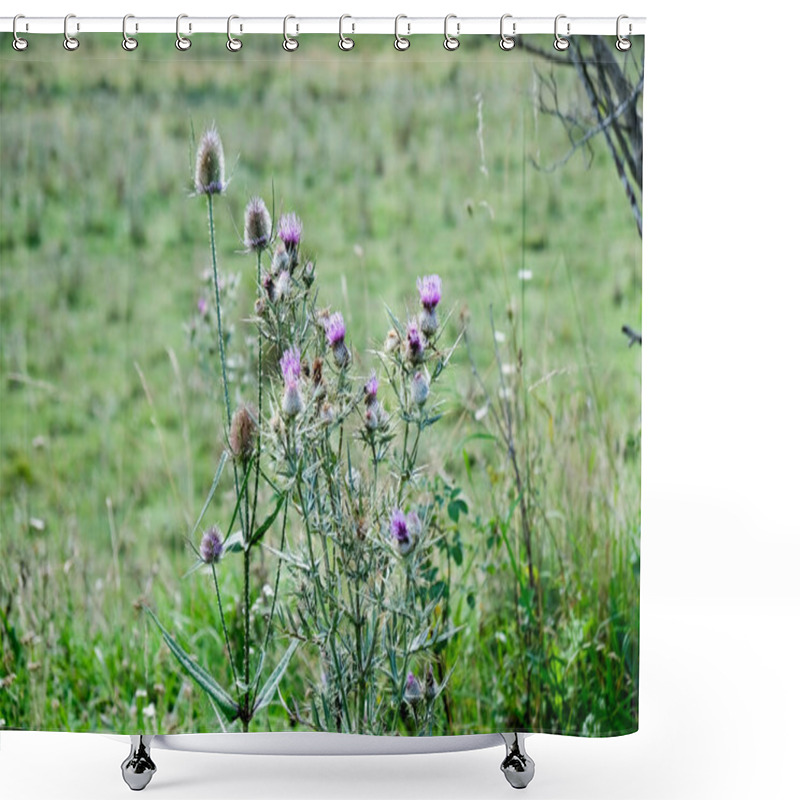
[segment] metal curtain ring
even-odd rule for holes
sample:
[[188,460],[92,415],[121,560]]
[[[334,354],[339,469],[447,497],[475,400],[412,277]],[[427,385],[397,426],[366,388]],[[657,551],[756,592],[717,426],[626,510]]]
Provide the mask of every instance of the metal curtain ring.
[[[283,29],[283,34],[284,38],[283,47],[287,52],[294,52],[299,46],[299,41],[295,38],[288,35],[288,21],[297,18],[292,15],[288,15],[284,18]],[[299,26],[296,25],[296,29],[299,33]]]
[[512,36],[510,37],[504,33],[504,24],[506,19],[512,19],[512,14],[504,14],[500,20],[500,36],[499,45],[502,50],[508,51],[514,48],[515,42],[513,37],[516,31],[516,24],[512,22]]
[[[394,46],[397,51],[406,51],[410,46],[410,41],[408,38],[400,36],[399,31],[399,21],[402,19],[407,19],[406,15],[402,14],[395,17],[395,39]],[[408,31],[410,34],[410,25],[408,25]]]
[[[79,47],[79,43],[78,39],[70,35],[68,29],[69,19],[76,18],[76,14],[67,14],[64,19],[64,40],[63,45],[66,50],[71,51],[75,51]],[[76,29],[79,30],[79,24]]]
[[[191,47],[191,40],[181,34],[180,27],[181,20],[188,18],[188,14],[179,14],[176,19],[176,41],[175,45],[178,50],[185,51]],[[191,33],[191,22],[188,29]]]
[[[345,37],[343,31],[343,24],[345,19],[352,19],[351,15],[345,14],[340,17],[339,24],[339,41],[338,45],[341,50],[346,51],[353,49],[355,43],[353,39],[349,37]],[[351,23],[353,32],[355,27],[353,22]]]
[[[564,51],[568,48],[570,44],[568,40],[561,37],[558,30],[559,20],[568,18],[565,14],[560,14],[555,17],[554,28],[554,48],[558,51]],[[567,36],[569,36],[571,31],[570,30],[571,25],[567,21]]]
[[12,29],[13,35],[12,45],[15,50],[20,52],[27,49],[29,42],[25,39],[18,36],[17,29],[17,20],[26,18],[23,15],[19,14],[13,17]]
[[453,51],[459,47],[460,43],[459,39],[457,37],[460,33],[460,22],[456,22],[456,36],[450,35],[448,31],[448,23],[450,19],[457,19],[456,14],[449,14],[445,17],[444,24],[444,38],[443,45],[446,50]]
[[[242,40],[233,36],[231,32],[231,22],[235,19],[239,19],[238,15],[232,15],[228,17],[227,26],[227,40],[226,47],[231,52],[237,52],[242,49],[243,44]],[[241,32],[241,25],[240,30]]]
[[[630,19],[625,15],[621,15],[617,18],[616,29],[617,40],[615,45],[619,52],[625,52],[631,48],[631,43],[630,39],[622,36],[620,32],[620,24],[623,19]],[[628,25],[628,35],[630,35],[632,28],[630,22]]]
[[[123,17],[122,26],[122,40],[121,45],[123,49],[130,52],[136,49],[138,45],[138,39],[131,37],[127,34],[127,20],[136,18],[131,14],[127,14]],[[138,31],[138,25],[136,27]]]

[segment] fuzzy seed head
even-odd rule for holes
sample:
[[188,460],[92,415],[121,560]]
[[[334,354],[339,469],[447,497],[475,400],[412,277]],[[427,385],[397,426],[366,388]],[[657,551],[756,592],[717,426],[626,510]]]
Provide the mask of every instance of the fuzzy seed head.
[[224,154],[219,134],[214,126],[204,132],[197,152],[195,170],[195,190],[197,194],[205,194],[209,195],[222,193],[226,186],[225,179]]
[[245,246],[250,251],[262,251],[268,246],[272,233],[272,221],[268,210],[262,198],[255,196],[249,202],[245,211]]

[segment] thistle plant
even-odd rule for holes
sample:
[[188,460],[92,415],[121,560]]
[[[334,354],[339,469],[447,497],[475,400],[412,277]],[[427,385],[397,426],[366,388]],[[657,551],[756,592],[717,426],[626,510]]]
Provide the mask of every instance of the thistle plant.
[[[197,547],[195,568],[211,573],[233,691],[225,690],[204,667],[197,664],[154,616],[182,668],[197,682],[227,719],[239,721],[246,732],[255,715],[271,701],[297,647],[302,644],[308,683],[295,697],[280,697],[292,721],[317,730],[385,734],[403,730],[421,734],[434,732],[439,701],[448,681],[437,655],[455,633],[441,607],[450,587],[438,577],[434,557],[440,546],[439,506],[430,495],[420,448],[425,432],[443,416],[435,388],[449,366],[455,345],[443,348],[437,311],[443,287],[437,274],[418,277],[419,306],[407,315],[405,324],[387,308],[389,327],[385,346],[365,353],[373,363],[369,373],[349,338],[345,315],[318,302],[315,265],[303,252],[304,225],[295,212],[281,215],[276,227],[262,198],[251,198],[244,214],[244,250],[255,262],[250,285],[256,288],[249,325],[254,333],[253,380],[242,376],[238,393],[255,395],[234,410],[225,323],[215,241],[214,198],[227,190],[221,141],[213,129],[202,137],[196,163],[195,189],[207,202],[214,307],[204,313],[215,320],[226,446],[191,538],[192,542],[222,479],[232,481],[236,501],[224,533],[216,524],[206,529]],[[217,571],[233,569],[236,555],[241,557],[241,602],[234,618],[225,617]],[[275,572],[269,608],[251,590],[253,557],[258,551]],[[276,665],[264,681],[267,662]]]

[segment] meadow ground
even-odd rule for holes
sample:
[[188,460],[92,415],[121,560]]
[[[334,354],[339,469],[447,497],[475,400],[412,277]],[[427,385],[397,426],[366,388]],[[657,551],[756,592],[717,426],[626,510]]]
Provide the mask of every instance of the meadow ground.
[[[191,731],[218,730],[219,722],[205,696],[183,675],[140,606],[152,604],[222,681],[224,673],[212,585],[197,574],[182,579],[194,561],[185,541],[209,488],[223,443],[212,338],[189,340],[209,260],[204,202],[190,196],[195,137],[215,122],[225,146],[230,187],[217,205],[217,247],[223,274],[240,276],[231,353],[243,353],[254,280],[252,261],[240,253],[244,206],[256,192],[277,212],[295,210],[304,221],[306,250],[316,261],[320,296],[345,315],[357,365],[363,371],[388,330],[385,307],[415,309],[417,275],[441,275],[449,345],[467,327],[442,388],[446,417],[422,445],[427,472],[449,499],[457,486],[467,507],[454,508],[449,565],[453,622],[464,628],[447,647],[451,733],[510,728],[602,734],[637,728],[641,350],[628,348],[620,327],[641,325],[641,242],[611,161],[600,141],[551,173],[537,171],[531,161],[553,162],[570,148],[560,121],[537,113],[539,84],[526,52],[501,53],[494,38],[447,53],[433,37],[398,55],[388,41],[361,41],[346,55],[327,37],[305,38],[297,54],[287,55],[273,42],[249,42],[236,57],[202,37],[183,55],[164,39],[123,54],[116,37],[94,37],[71,55],[49,42],[20,57],[0,41],[0,238],[0,725],[30,729]],[[527,555],[520,524],[520,490],[480,385],[484,383],[495,406],[510,409],[524,474],[522,492],[532,507],[535,593],[518,581]],[[313,663],[300,651],[280,687],[283,697],[301,697]],[[589,113],[574,73],[557,69],[561,100],[578,115]],[[225,612],[235,616],[241,591],[236,574],[219,571]],[[276,701],[258,723],[267,730],[287,727],[286,711]],[[274,565],[263,552],[258,565],[265,586],[273,580]],[[215,496],[211,512],[231,499]]]

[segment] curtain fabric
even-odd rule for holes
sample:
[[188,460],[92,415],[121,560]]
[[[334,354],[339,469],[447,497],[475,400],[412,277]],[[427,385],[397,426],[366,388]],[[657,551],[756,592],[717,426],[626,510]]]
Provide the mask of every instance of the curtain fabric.
[[621,54],[610,37],[576,37],[559,53],[548,36],[521,36],[506,53],[493,37],[467,37],[450,53],[437,37],[416,37],[404,53],[383,36],[359,36],[351,52],[339,51],[336,37],[308,36],[289,54],[275,37],[250,37],[235,55],[208,38],[179,53],[170,37],[147,37],[134,52],[123,52],[117,35],[86,35],[76,52],[65,52],[55,37],[38,39],[22,54],[0,38],[0,458],[0,728],[159,734],[231,731],[309,731],[422,736],[518,731],[600,736],[630,733],[638,728],[643,38]]

